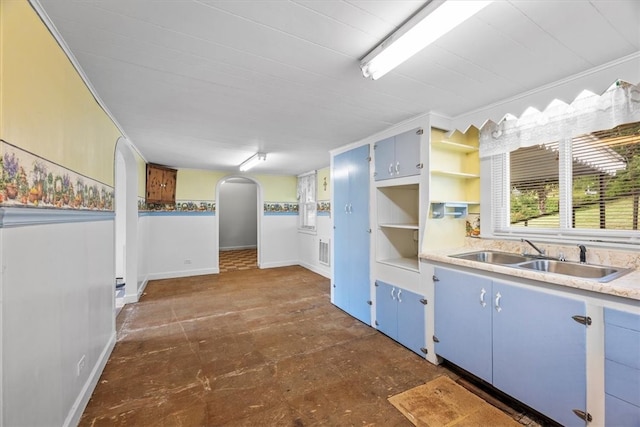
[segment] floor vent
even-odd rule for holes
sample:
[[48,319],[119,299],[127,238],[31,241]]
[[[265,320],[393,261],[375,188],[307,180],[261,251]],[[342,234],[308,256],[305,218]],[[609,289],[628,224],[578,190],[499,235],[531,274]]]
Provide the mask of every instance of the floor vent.
[[321,239],[319,241],[319,262],[322,264],[326,265],[330,265],[330,247],[329,240],[325,240]]

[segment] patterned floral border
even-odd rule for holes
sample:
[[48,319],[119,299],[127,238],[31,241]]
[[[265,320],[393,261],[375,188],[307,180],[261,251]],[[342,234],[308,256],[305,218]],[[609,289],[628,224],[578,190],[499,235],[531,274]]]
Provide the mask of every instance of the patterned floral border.
[[176,200],[176,204],[163,204],[145,203],[144,198],[138,198],[138,211],[155,211],[178,212],[209,212],[207,213],[216,212],[216,205],[215,201],[209,200]]
[[298,215],[299,206],[297,202],[265,202],[263,210],[265,215]]
[[330,201],[318,201],[317,206],[317,214],[321,216],[325,216],[330,215],[331,211],[331,208]]
[[27,207],[113,211],[114,188],[80,174],[22,149],[2,140],[0,162],[1,175],[0,180],[0,207]]

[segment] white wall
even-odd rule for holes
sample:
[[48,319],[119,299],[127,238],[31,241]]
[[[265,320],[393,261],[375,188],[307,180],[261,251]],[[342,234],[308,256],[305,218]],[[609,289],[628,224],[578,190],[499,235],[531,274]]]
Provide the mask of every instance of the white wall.
[[269,268],[299,264],[299,255],[297,233],[297,215],[264,215],[262,219],[260,254],[260,268]]
[[[31,215],[53,215],[26,209],[5,209],[0,236],[2,251],[1,302],[2,324],[2,354],[3,426],[45,426],[76,425],[115,343],[114,300],[115,263],[114,258],[114,223],[112,214],[107,213],[93,221],[19,226],[9,224],[7,216],[26,211]],[[78,376],[78,362],[85,357],[84,368]],[[88,214],[75,214],[80,220]]]
[[141,225],[144,250],[144,262],[146,266],[146,277],[150,280],[155,279],[201,275],[218,273],[218,252],[216,232],[216,225],[217,217],[213,215],[200,213],[186,213],[168,212],[166,213],[152,213],[141,217]]
[[246,182],[224,182],[220,187],[218,203],[219,229],[220,236],[219,241],[220,250],[224,250],[254,248],[257,246],[257,187],[255,183],[247,180]]
[[[317,229],[315,233],[298,232],[299,263],[306,268],[330,279],[331,271],[331,267],[320,263],[319,260],[319,240],[330,242],[332,234],[331,221],[331,217],[327,215],[317,217]],[[333,263],[333,257],[330,253],[330,264]],[[328,245],[331,249],[331,244]]]

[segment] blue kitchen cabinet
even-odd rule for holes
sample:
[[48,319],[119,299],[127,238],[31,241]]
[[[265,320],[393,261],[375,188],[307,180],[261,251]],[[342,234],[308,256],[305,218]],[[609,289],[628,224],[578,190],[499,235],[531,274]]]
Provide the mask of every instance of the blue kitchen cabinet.
[[586,422],[575,415],[573,409],[586,412],[586,326],[574,320],[573,316],[586,316],[586,304],[581,301],[528,288],[516,286],[502,281],[493,281],[493,385],[497,388],[565,426],[584,426]]
[[379,141],[374,145],[375,153],[375,181],[410,176],[419,174],[421,169],[420,154],[420,140],[422,133],[422,129],[413,129],[413,130]]
[[605,308],[604,312],[605,320],[605,425],[610,426],[640,426],[640,314],[632,313],[609,308]]
[[574,410],[586,412],[586,327],[572,318],[586,315],[585,302],[468,273],[442,268],[435,268],[435,352],[439,355],[491,384],[495,387],[565,426],[584,426],[586,422],[574,414]]
[[335,156],[333,164],[333,180],[334,202],[333,210],[334,232],[334,252],[333,303],[348,313],[367,324],[371,323],[369,272],[370,235],[369,216],[369,146],[365,145]]
[[376,326],[378,330],[421,356],[425,355],[425,309],[423,296],[399,287],[380,281],[376,281]]
[[492,315],[491,292],[492,283],[490,279],[478,275],[462,273],[454,270],[436,268],[435,275],[439,279],[435,283],[435,304],[434,308],[435,318],[434,331],[437,338],[435,345],[435,353],[446,359],[490,383],[492,379]]

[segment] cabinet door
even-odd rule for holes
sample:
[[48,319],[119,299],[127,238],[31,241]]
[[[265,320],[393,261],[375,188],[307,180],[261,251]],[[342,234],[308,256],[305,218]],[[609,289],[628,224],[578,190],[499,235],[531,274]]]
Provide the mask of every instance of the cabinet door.
[[150,203],[154,203],[162,201],[162,196],[164,180],[163,175],[164,172],[163,169],[157,168],[147,164],[146,169],[147,174],[146,181],[146,201]]
[[374,176],[376,181],[395,177],[395,145],[394,136],[380,141],[375,144],[375,174]]
[[398,306],[396,297],[398,289],[391,285],[380,281],[376,281],[376,326],[378,330],[393,339],[397,341],[398,331],[398,325],[397,316]]
[[351,277],[349,299],[349,313],[360,320],[367,324],[371,325],[371,307],[368,303],[371,299],[370,270],[370,238],[369,215],[369,146],[365,145],[351,150],[351,158],[349,170],[349,206],[348,223],[349,251],[348,258],[350,262]]
[[395,161],[394,167],[395,175],[394,177],[401,177],[415,175],[419,174],[421,170],[419,166],[420,162],[420,135],[416,133],[419,129],[414,129],[395,136],[395,149],[394,153]]
[[177,170],[164,170],[164,184],[162,198],[166,201],[171,203],[175,203],[176,182],[177,174]]
[[349,243],[348,209],[349,197],[349,174],[350,152],[345,152],[334,157],[333,170],[333,187],[334,205],[333,209],[334,237],[333,243],[334,251],[333,303],[340,308],[348,312],[349,306],[349,302],[348,297],[349,293],[348,288],[351,281],[350,274],[351,263],[349,259],[350,254]]
[[439,342],[435,342],[435,353],[461,367],[488,382],[492,381],[492,309],[491,294],[492,284],[490,279],[475,275],[442,268],[435,268],[435,275],[438,280],[435,284],[435,317],[434,332]]
[[426,347],[425,342],[425,307],[422,301],[423,297],[416,293],[399,288],[395,296],[398,302],[397,330],[398,342],[423,357],[425,356],[421,349]]
[[573,413],[574,408],[586,412],[586,327],[571,318],[575,315],[585,316],[586,310],[584,302],[498,281],[493,281],[493,385],[508,394],[565,426],[584,426],[585,422]]

